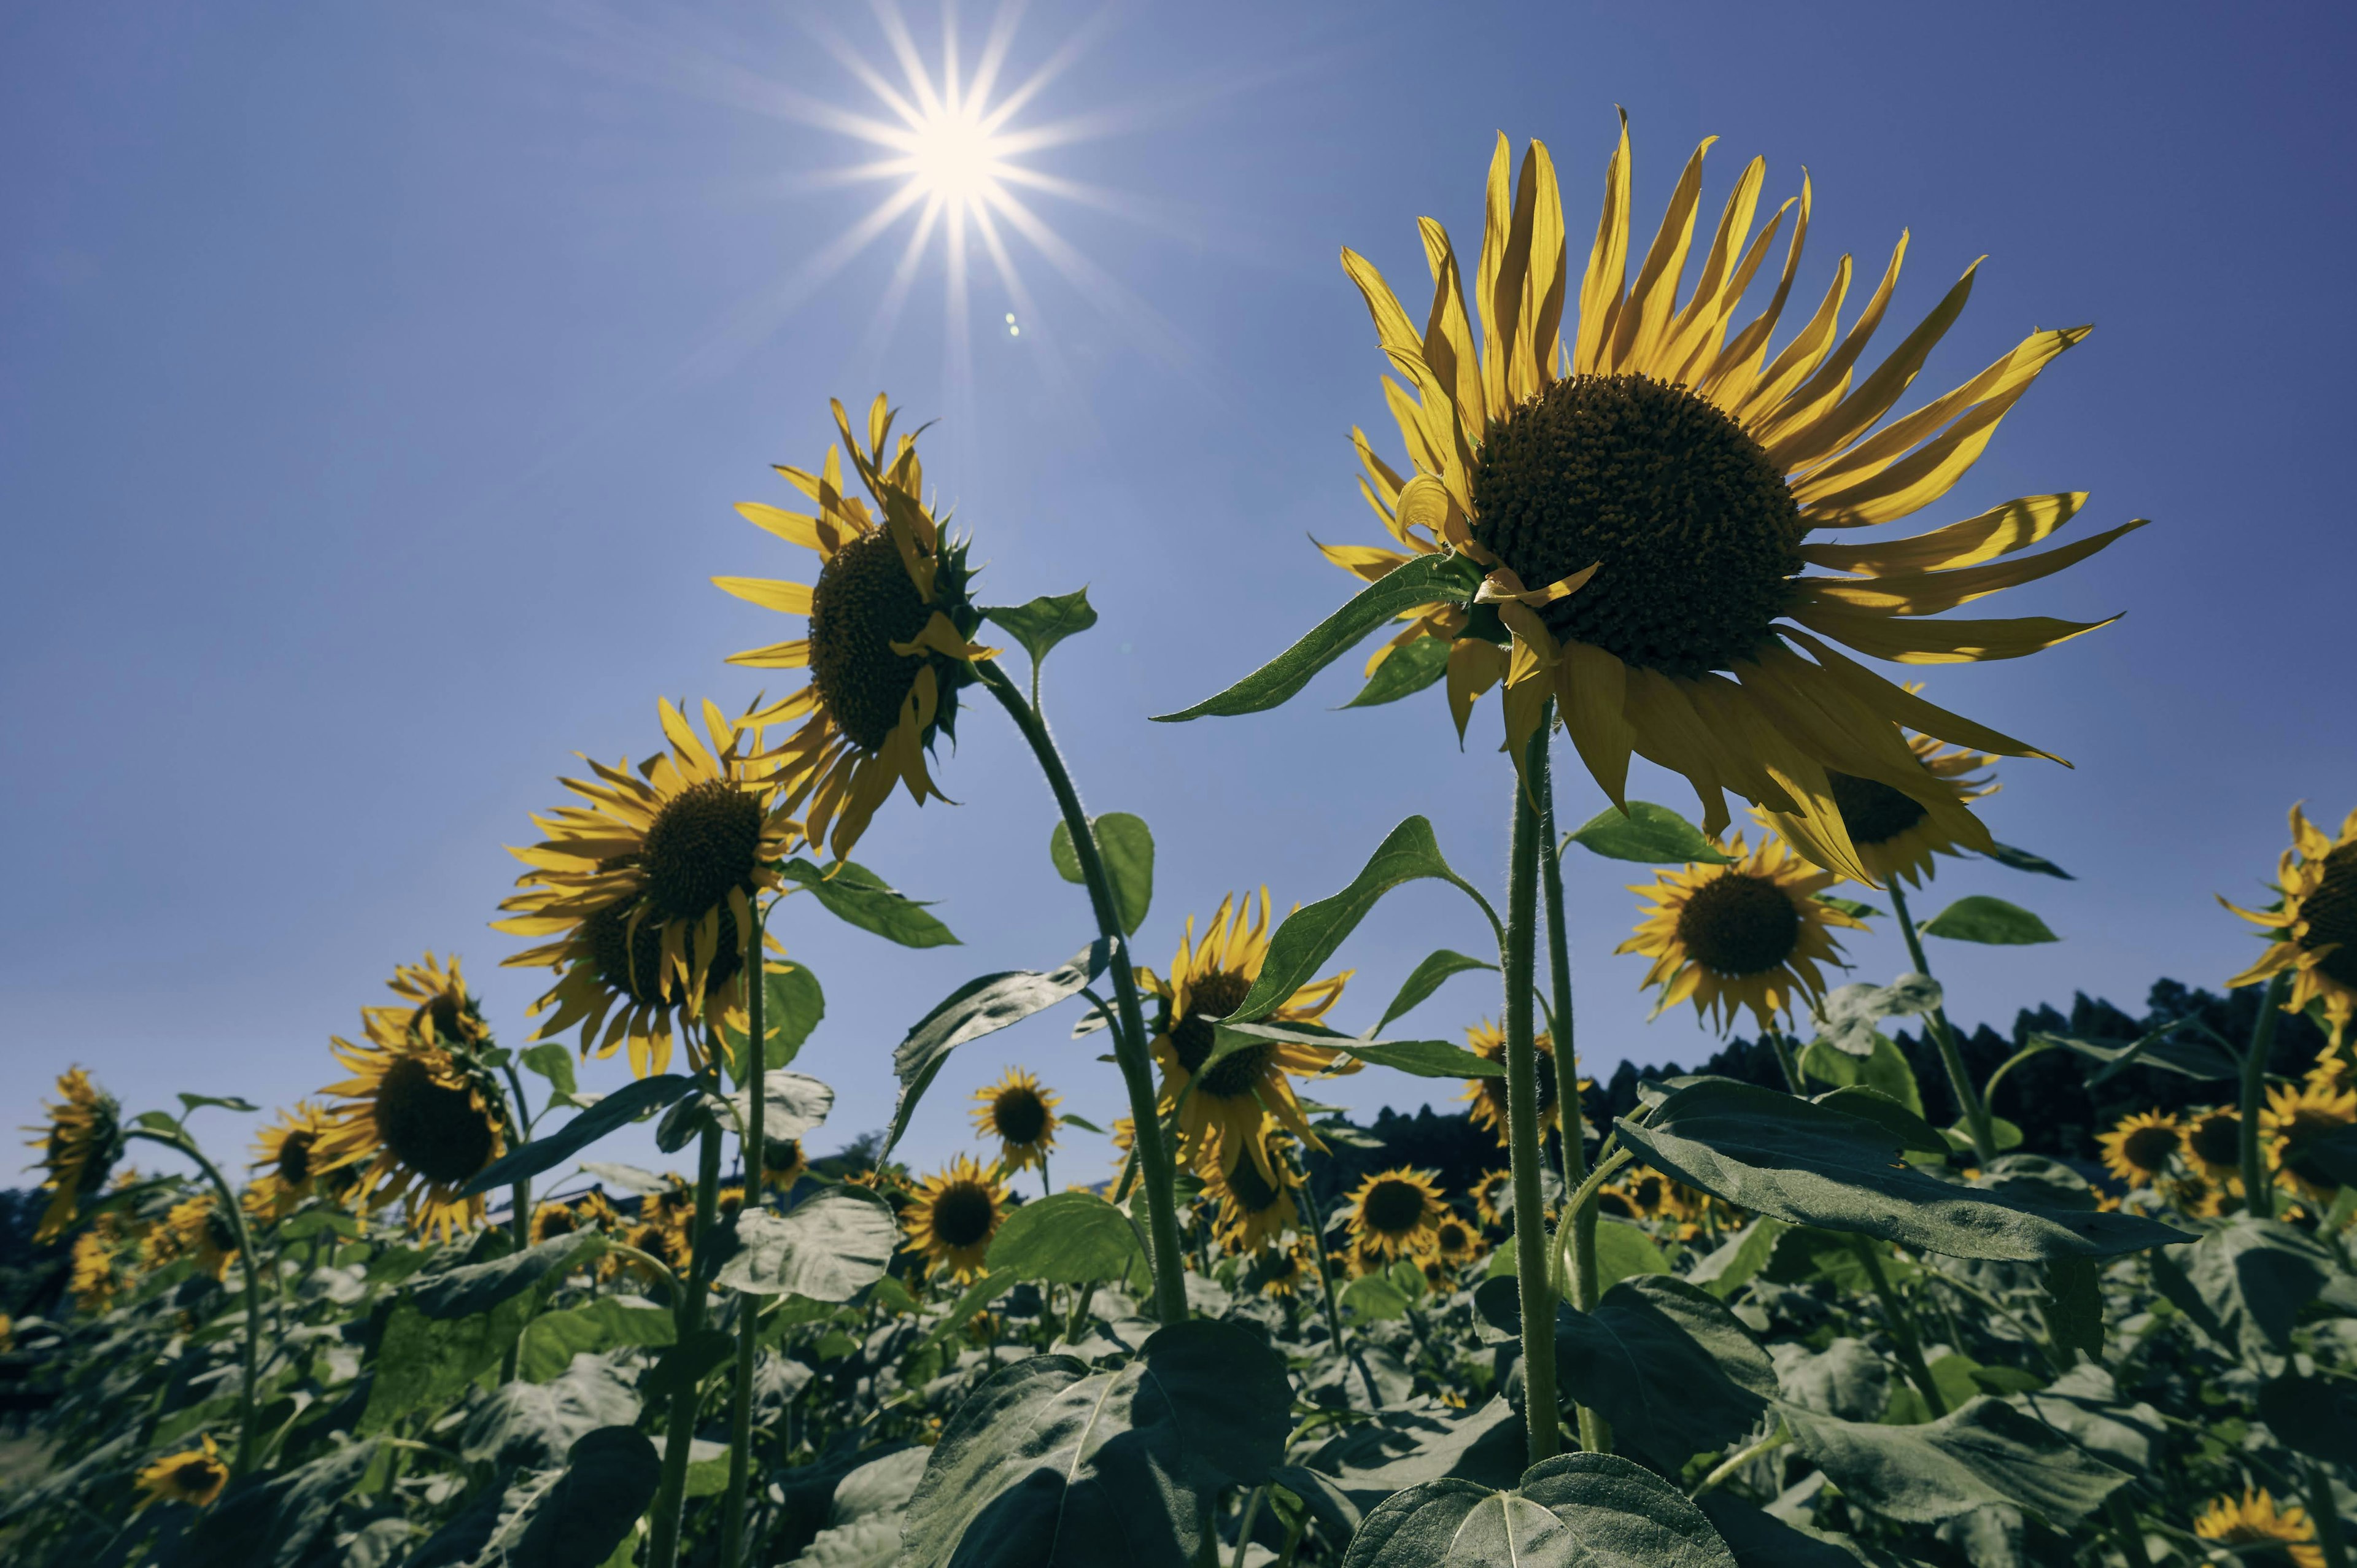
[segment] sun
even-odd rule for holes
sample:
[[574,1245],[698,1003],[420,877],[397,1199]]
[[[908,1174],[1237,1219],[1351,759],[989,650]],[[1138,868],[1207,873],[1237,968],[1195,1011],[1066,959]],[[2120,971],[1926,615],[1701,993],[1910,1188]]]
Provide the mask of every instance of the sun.
[[928,199],[975,213],[1004,199],[1001,182],[1011,167],[1006,161],[1006,140],[994,132],[975,105],[935,104],[907,134],[905,169],[911,186]]

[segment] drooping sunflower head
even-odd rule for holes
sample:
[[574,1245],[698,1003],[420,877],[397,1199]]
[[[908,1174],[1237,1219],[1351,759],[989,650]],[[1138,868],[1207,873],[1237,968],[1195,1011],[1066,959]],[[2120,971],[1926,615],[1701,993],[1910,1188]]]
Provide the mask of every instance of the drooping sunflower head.
[[221,1456],[211,1435],[203,1435],[199,1447],[165,1455],[138,1471],[135,1484],[143,1496],[139,1509],[158,1502],[178,1502],[202,1509],[218,1498],[230,1478],[230,1466]]
[[428,1043],[471,1050],[479,1050],[490,1043],[491,1034],[478,1000],[468,990],[458,956],[453,952],[446,962],[429,950],[420,964],[398,966],[389,986],[407,1005],[406,1032]]
[[2239,1176],[2241,1118],[2233,1109],[2220,1106],[2196,1114],[2185,1135],[2184,1147],[2204,1176],[2215,1181]]
[[84,1069],[73,1066],[57,1079],[60,1102],[44,1104],[48,1115],[45,1124],[24,1129],[35,1134],[28,1144],[40,1151],[41,1189],[50,1195],[35,1235],[38,1242],[56,1240],[73,1221],[83,1200],[100,1191],[124,1146],[119,1101],[92,1084]]
[[[1313,1149],[1326,1147],[1309,1127],[1286,1075],[1334,1071],[1335,1053],[1299,1043],[1253,1039],[1223,1053],[1218,1022],[1240,1007],[1262,973],[1272,933],[1270,896],[1264,886],[1257,899],[1224,897],[1199,944],[1190,915],[1168,977],[1141,976],[1161,1003],[1153,1050],[1164,1071],[1162,1105],[1178,1111],[1181,1156],[1203,1173],[1230,1171],[1249,1157],[1268,1184],[1279,1180],[1266,1147],[1272,1125],[1282,1125]],[[1351,971],[1302,986],[1262,1020],[1272,1023],[1318,1023],[1341,995]]]
[[1508,1227],[1511,1206],[1512,1172],[1507,1168],[1501,1167],[1485,1174],[1474,1184],[1470,1195],[1478,1216],[1484,1226],[1495,1229]]
[[[976,679],[972,663],[997,652],[972,643],[982,618],[971,597],[967,541],[947,537],[924,496],[914,433],[890,438],[895,414],[880,393],[870,408],[863,443],[839,401],[831,404],[843,445],[830,447],[818,474],[782,465],[776,469],[817,506],[815,515],[741,502],[738,513],[769,532],[817,553],[821,563],[814,585],[734,576],[713,579],[725,591],[764,607],[809,618],[808,636],[733,655],[729,662],[759,669],[809,669],[809,685],[758,715],[763,724],[802,723],[782,750],[796,805],[807,801],[809,839],[846,858],[898,780],[918,803],[943,797],[928,774],[925,757],[940,735],[952,735],[960,690]],[[847,450],[868,499],[845,493],[841,462]]]
[[[330,1180],[320,1155],[320,1144],[331,1126],[324,1108],[307,1100],[277,1113],[277,1120],[259,1132],[249,1168],[257,1173],[250,1189],[271,1219],[283,1218],[317,1192],[332,1198],[349,1187],[348,1179]],[[350,1177],[349,1166],[337,1168],[343,1178]]]
[[417,1042],[358,1046],[335,1037],[331,1048],[353,1077],[322,1091],[338,1101],[327,1110],[328,1128],[314,1145],[314,1161],[321,1174],[345,1165],[360,1169],[353,1195],[371,1211],[401,1199],[413,1226],[437,1233],[446,1242],[457,1230],[481,1223],[486,1207],[482,1196],[461,1197],[459,1188],[505,1152],[508,1130],[504,1100],[488,1068],[470,1055]]
[[522,936],[556,939],[505,960],[505,964],[554,968],[560,978],[533,1006],[544,1018],[534,1037],[550,1039],[576,1027],[583,1055],[609,1056],[627,1043],[634,1076],[665,1070],[677,1022],[683,1019],[691,1061],[699,1067],[725,1021],[742,1034],[747,934],[751,929],[751,901],[780,885],[776,865],[802,841],[802,824],[791,816],[779,755],[762,751],[758,718],[731,721],[712,703],[703,704],[704,736],[665,699],[658,706],[668,746],[634,769],[589,761],[594,779],[563,781],[580,801],[533,819],[547,836],[533,848],[511,850],[528,867],[494,929]]
[[222,1278],[238,1256],[237,1231],[230,1216],[221,1208],[214,1193],[207,1190],[188,1197],[173,1205],[165,1217],[164,1227],[172,1239],[172,1255],[192,1257],[199,1271],[217,1279]]
[[1446,1213],[1431,1174],[1403,1166],[1370,1175],[1349,1197],[1349,1224],[1355,1246],[1385,1262],[1426,1248]]
[[1212,1175],[1207,1181],[1203,1196],[1216,1205],[1214,1233],[1228,1251],[1250,1255],[1276,1241],[1300,1224],[1290,1163],[1280,1152],[1273,1163],[1279,1179],[1271,1182],[1252,1160],[1240,1161],[1233,1170]]
[[806,1151],[800,1138],[765,1140],[763,1157],[763,1179],[765,1184],[789,1193],[809,1169]]
[[1731,1027],[1738,1007],[1749,1007],[1763,1028],[1774,1027],[1777,1015],[1792,1015],[1799,1001],[1818,1001],[1824,993],[1820,964],[1841,961],[1832,927],[1859,927],[1860,921],[1814,897],[1836,879],[1799,858],[1782,841],[1770,838],[1750,853],[1738,833],[1725,847],[1730,865],[1695,865],[1658,874],[1654,885],[1631,886],[1648,904],[1633,936],[1615,950],[1653,960],[1643,984],[1662,988],[1654,1015],[1687,999],[1720,1029]]
[[986,1138],[996,1137],[1002,1148],[1001,1166],[1010,1172],[1045,1164],[1047,1155],[1054,1146],[1060,1096],[1051,1090],[1043,1089],[1036,1076],[1022,1068],[1008,1067],[998,1081],[976,1090],[974,1117],[978,1132]]
[[[2323,1568],[2325,1554],[2316,1543],[2316,1527],[2297,1504],[2278,1508],[2268,1490],[2246,1488],[2239,1498],[2230,1496],[2214,1498],[2194,1522],[2194,1533],[2201,1539],[2233,1548],[2274,1548],[2294,1568]],[[2265,1551],[2238,1551],[2237,1561],[2265,1563],[2272,1555]]]
[[[1903,738],[1916,760],[1939,788],[1907,791],[1878,779],[1828,769],[1827,779],[1835,807],[1859,862],[1879,884],[1897,878],[1919,886],[1932,875],[1935,855],[1958,855],[1965,845],[1986,840],[1986,832],[1969,811],[1968,803],[1996,792],[1998,786],[1981,769],[1996,761],[1986,753],[1944,746],[1928,736],[1910,734]],[[1754,810],[1759,820],[1792,842],[1803,846],[1812,842],[1808,824],[1789,814]],[[1909,682],[1904,689],[1910,694],[1921,692],[1921,682]]]
[[922,1254],[933,1265],[946,1268],[960,1281],[969,1280],[983,1269],[991,1240],[1004,1216],[1008,1194],[1003,1183],[967,1155],[955,1156],[948,1166],[924,1181],[901,1218],[908,1232],[906,1250]]
[[1620,1181],[1602,1187],[1598,1204],[1603,1212],[1625,1218],[1656,1221],[1670,1217],[1674,1208],[1674,1183],[1658,1172],[1640,1167]]
[[2312,1156],[2316,1144],[2357,1123],[2357,1090],[2341,1090],[2313,1076],[2299,1084],[2272,1087],[2259,1125],[2269,1147],[2270,1162],[2309,1199],[2329,1204],[2339,1190],[2341,1182]]
[[[1511,1144],[1505,1077],[1470,1078],[1459,1098],[1471,1103],[1469,1115],[1473,1125],[1491,1127],[1501,1149]],[[1541,1134],[1559,1124],[1558,1090],[1551,1035],[1542,1031],[1535,1036],[1538,1119]],[[1503,1030],[1486,1020],[1466,1027],[1469,1049],[1488,1060],[1503,1064],[1507,1053]]]
[[2287,972],[2291,979],[2283,1001],[2284,1010],[2297,1013],[2320,1002],[2336,1042],[2349,1037],[2352,1020],[2357,1020],[2357,809],[2344,819],[2338,838],[2329,837],[2295,805],[2289,812],[2292,843],[2281,855],[2276,885],[2282,897],[2276,908],[2256,912],[2227,903],[2226,907],[2267,929],[2271,945],[2258,961],[2227,983],[2237,989]]
[[2168,1172],[2171,1160],[2185,1148],[2186,1131],[2178,1118],[2154,1110],[2123,1117],[2097,1141],[2104,1165],[2117,1178],[2131,1186],[2150,1186]]
[[[2069,522],[2083,495],[2027,497],[1913,539],[1854,545],[1812,542],[1811,532],[1892,523],[1936,501],[1958,482],[2038,373],[2088,329],[2036,332],[1956,390],[1886,422],[1970,294],[1973,268],[1880,366],[1859,371],[1898,280],[1904,238],[1875,293],[1845,333],[1838,319],[1853,277],[1846,255],[1815,316],[1772,358],[1769,344],[1792,289],[1813,199],[1808,182],[1752,237],[1766,166],[1756,158],[1739,178],[1684,300],[1706,142],[1692,156],[1632,285],[1630,150],[1625,120],[1584,275],[1576,283],[1553,162],[1534,143],[1515,173],[1502,135],[1491,166],[1482,255],[1468,277],[1440,224],[1420,220],[1434,293],[1421,330],[1372,263],[1343,252],[1397,379],[1384,388],[1410,460],[1404,478],[1354,429],[1363,492],[1399,549],[1320,546],[1335,564],[1371,582],[1416,563],[1426,597],[1377,664],[1426,637],[1444,640],[1446,656],[1415,658],[1425,682],[1445,679],[1460,736],[1478,696],[1504,682],[1509,748],[1518,759],[1550,696],[1588,768],[1619,803],[1632,753],[1685,775],[1702,800],[1710,832],[1727,828],[1726,789],[1794,820],[1790,833],[1823,865],[1871,880],[1844,826],[1831,776],[1876,781],[1940,809],[1953,799],[1900,739],[1900,725],[2001,756],[2047,755],[1924,703],[1830,646],[1910,663],[2019,657],[2093,628],[2080,622],[1921,619],[2063,568],[2139,525],[2134,522],[2036,557],[2006,559]],[[1738,330],[1734,318],[1788,216],[1794,221],[1781,278],[1764,311]],[[1964,812],[1953,826],[1972,848],[1986,847],[1986,834]]]

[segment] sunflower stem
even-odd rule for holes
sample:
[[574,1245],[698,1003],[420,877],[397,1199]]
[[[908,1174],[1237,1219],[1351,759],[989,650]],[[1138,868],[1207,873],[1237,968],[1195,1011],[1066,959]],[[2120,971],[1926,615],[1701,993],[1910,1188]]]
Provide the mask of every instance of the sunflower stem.
[[242,1346],[239,1443],[231,1473],[231,1480],[246,1475],[253,1463],[258,1423],[259,1346],[263,1331],[260,1277],[251,1234],[236,1195],[219,1168],[185,1132],[164,1133],[135,1127],[125,1131],[125,1141],[143,1138],[177,1150],[196,1164],[211,1183],[231,1228],[245,1283],[246,1326]]
[[[1925,1020],[1959,1105],[1979,1165],[1986,1168],[1996,1155],[1993,1126],[1987,1107],[1971,1077],[1943,1005],[1936,1005]],[[1888,892],[1915,972],[1931,977],[1932,972],[1905,897],[1900,879],[1895,875],[1889,879]]]
[[[761,1206],[766,1147],[766,1050],[762,957],[763,910],[758,894],[749,899],[742,973],[747,983],[748,1036],[745,1079],[748,1091],[748,1116],[740,1132],[740,1157],[746,1193],[738,1215]],[[759,1332],[759,1313],[742,1309],[731,1404],[729,1467],[722,1520],[720,1568],[735,1568],[743,1557],[750,1465],[752,1392]]]
[[2277,1022],[2288,984],[2288,972],[2281,972],[2271,977],[2263,994],[2249,1048],[2244,1058],[2240,1091],[2239,1160],[2244,1192],[2244,1212],[2265,1219],[2275,1218],[2274,1195],[2260,1124],[2267,1090],[2267,1068]]
[[[2146,1544],[2141,1520],[2136,1511],[2117,1492],[2105,1499],[2106,1513],[2120,1544],[2124,1557],[2130,1568],[2153,1568],[2153,1563]],[[2346,1568],[2346,1564],[2330,1564],[2329,1568]]]
[[2316,1530],[2317,1544],[2323,1556],[2326,1568],[2350,1568],[2350,1557],[2330,1475],[2322,1465],[2310,1458],[2304,1466],[2310,1515]]
[[1898,1344],[1901,1366],[1936,1420],[1949,1413],[1949,1407],[1922,1358],[1920,1336],[1911,1313],[1891,1284],[1873,1241],[1854,1232],[1848,1236],[1849,1245],[1864,1267],[1890,1331]]
[[1549,1253],[1541,1176],[1544,1158],[1538,1118],[1533,999],[1541,823],[1526,779],[1531,770],[1544,767],[1548,725],[1543,722],[1524,749],[1523,766],[1513,778],[1513,803],[1506,931],[1501,955],[1503,971],[1510,1164],[1514,1190],[1513,1228],[1524,1368],[1528,1462],[1534,1465],[1560,1452],[1554,1332],[1555,1305],[1548,1277]]
[[1796,1097],[1805,1097],[1804,1083],[1789,1038],[1771,1024],[1763,1029],[1763,1035],[1774,1053],[1790,1092]]
[[[683,1519],[685,1483],[700,1397],[700,1384],[679,1389],[671,1401],[658,1490],[651,1517],[649,1568],[677,1568]],[[708,1122],[701,1135],[695,1209],[687,1277],[682,1283],[676,1304],[677,1342],[685,1345],[702,1326],[705,1305],[705,1262],[708,1255],[707,1233],[714,1216],[722,1151],[719,1125]]]
[[1108,943],[1120,1026],[1114,1032],[1115,1055],[1131,1102],[1135,1151],[1148,1209],[1148,1230],[1157,1317],[1166,1324],[1183,1321],[1188,1315],[1181,1262],[1183,1255],[1173,1197],[1173,1167],[1158,1120],[1141,1003],[1126,940],[1094,832],[1044,719],[993,660],[974,662],[977,678],[1001,703],[1030,746],[1053,792],[1080,864],[1101,938]]

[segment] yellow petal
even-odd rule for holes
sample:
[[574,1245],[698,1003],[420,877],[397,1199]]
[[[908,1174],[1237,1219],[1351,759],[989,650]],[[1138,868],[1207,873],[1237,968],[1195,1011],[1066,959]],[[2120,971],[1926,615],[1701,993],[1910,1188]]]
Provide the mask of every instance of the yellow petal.
[[1625,811],[1626,778],[1635,735],[1625,715],[1628,669],[1617,657],[1599,648],[1575,640],[1563,641],[1555,682],[1559,707],[1568,734],[1591,775],[1616,806]]
[[1835,571],[1884,575],[1961,567],[1993,559],[2043,541],[2071,520],[2083,505],[2087,492],[2069,492],[2014,499],[1978,515],[1913,538],[1858,544],[1810,543],[1802,547],[1802,555],[1810,562]]
[[1629,227],[1631,152],[1625,110],[1620,113],[1620,140],[1606,171],[1606,192],[1581,288],[1578,324],[1571,360],[1575,373],[1600,373],[1605,371],[1609,346],[1625,287]]
[[746,520],[789,542],[816,550],[820,549],[816,517],[789,511],[759,503],[740,502],[735,508]]
[[1868,656],[1902,663],[1920,664],[1982,661],[2027,656],[2112,623],[2118,616],[2086,624],[2042,617],[2010,619],[1937,619],[1900,620],[1880,613],[1820,603],[1803,606],[1792,614],[1792,618]]
[[1689,157],[1646,259],[1616,322],[1612,346],[1612,366],[1618,371],[1649,371],[1669,322],[1691,241],[1705,155],[1717,138],[1706,136]]
[[2146,524],[2147,519],[2134,521],[2038,555],[2018,556],[1956,570],[1898,575],[1859,580],[1803,578],[1798,580],[1808,599],[1904,616],[1935,615],[2008,587],[2042,578],[2082,560]]
[[780,612],[806,616],[810,614],[812,589],[810,585],[781,581],[727,576],[710,579],[722,590],[747,601]]

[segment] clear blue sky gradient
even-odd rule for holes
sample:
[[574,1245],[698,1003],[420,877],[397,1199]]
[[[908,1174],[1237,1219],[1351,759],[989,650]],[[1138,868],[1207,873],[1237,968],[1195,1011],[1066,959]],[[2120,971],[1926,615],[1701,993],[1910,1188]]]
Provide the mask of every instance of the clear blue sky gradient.
[[[744,703],[761,682],[721,659],[788,632],[706,578],[805,573],[808,559],[740,522],[731,502],[787,498],[767,464],[817,462],[829,398],[891,394],[929,433],[929,472],[974,532],[988,602],[1088,586],[1104,621],[1049,662],[1049,707],[1092,808],[1142,813],[1162,846],[1145,959],[1164,967],[1184,916],[1265,880],[1281,905],[1333,892],[1400,817],[1427,813],[1461,871],[1501,884],[1509,780],[1491,703],[1460,754],[1438,696],[1346,714],[1355,660],[1275,714],[1151,725],[1271,656],[1350,590],[1304,538],[1372,542],[1346,437],[1356,422],[1393,450],[1372,329],[1335,257],[1349,243],[1420,298],[1419,213],[1442,218],[1471,255],[1493,133],[1549,143],[1582,258],[1620,103],[1630,111],[1646,231],[1693,144],[1714,133],[1706,212],[1756,152],[1773,202],[1816,180],[1807,298],[1846,250],[1871,274],[1912,227],[1892,339],[1985,252],[1978,291],[1919,388],[1943,390],[2040,326],[2098,325],[2038,386],[1934,522],[2026,492],[2088,489],[2087,530],[2145,515],[2156,525],[1995,611],[2126,618],[2031,660],[1929,671],[1934,697],[2074,759],[2007,766],[1990,826],[2079,873],[2068,885],[1958,863],[1923,902],[1986,891],[2034,907],[2065,940],[2031,950],[1940,945],[1933,960],[1966,1022],[2084,990],[2135,1008],[2157,975],[2216,985],[2255,950],[2211,895],[2255,896],[2298,798],[2334,822],[2357,799],[2347,596],[2352,47],[2346,15],[2324,6],[1138,6],[1106,12],[1039,0],[1021,19],[1006,68],[1019,81],[1078,35],[1085,45],[1016,123],[1082,122],[1090,134],[1026,160],[1112,200],[1030,199],[1090,269],[1071,276],[1015,240],[1025,303],[976,258],[959,369],[938,240],[920,258],[896,322],[880,317],[909,218],[823,279],[813,263],[888,189],[831,177],[871,150],[782,111],[790,100],[876,106],[793,8],[90,4],[0,18],[0,510],[8,540],[0,664],[7,855],[0,1125],[28,1123],[58,1070],[82,1061],[137,1111],[193,1089],[284,1104],[339,1076],[325,1046],[421,950],[459,950],[510,1044],[544,974],[498,967],[519,944],[486,928],[573,752],[644,755],[659,693]],[[788,900],[776,928],[824,982],[831,1012],[801,1061],[842,1095],[822,1149],[888,1116],[893,1044],[934,1001],[979,972],[1058,963],[1089,934],[1085,900],[1049,867],[1051,800],[1004,717],[977,707],[937,769],[956,806],[887,807],[859,857],[938,908],[966,945],[906,953]],[[1700,1058],[1714,1044],[1686,1012],[1647,1025],[1641,960],[1620,956],[1640,868],[1582,858],[1570,865],[1580,1046],[1588,1064]],[[1116,1079],[1060,1012],[963,1050],[917,1117],[908,1152],[928,1165],[967,1144],[970,1091],[1008,1062],[1028,1063],[1093,1120],[1122,1112]],[[1340,955],[1360,972],[1336,1017],[1361,1029],[1430,948],[1480,949],[1472,911],[1432,884],[1388,900]],[[1497,1007],[1489,980],[1468,976],[1410,1019],[1445,1036]],[[1422,1103],[1433,1085],[1375,1071],[1317,1091],[1359,1108]],[[1906,967],[1888,925],[1849,945],[1863,979]],[[828,7],[852,48],[889,60],[872,15]],[[1057,1175],[1095,1177],[1104,1146],[1076,1136]],[[1692,810],[1682,785],[1642,768],[1636,793]],[[1562,811],[1577,822],[1602,801],[1576,776]],[[908,14],[930,58],[940,15]],[[962,17],[969,58],[992,14]]]

